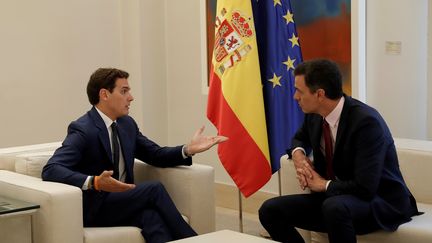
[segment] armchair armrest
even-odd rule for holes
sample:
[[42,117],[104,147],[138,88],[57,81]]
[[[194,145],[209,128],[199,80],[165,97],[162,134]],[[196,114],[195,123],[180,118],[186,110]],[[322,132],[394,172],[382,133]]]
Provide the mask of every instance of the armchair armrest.
[[215,211],[214,178],[214,169],[210,166],[198,164],[194,164],[190,166],[182,166],[167,168],[160,168],[152,166],[138,160],[136,160],[134,169],[135,173],[135,182],[137,183],[149,180],[158,180],[164,185],[180,212],[189,219],[189,223],[199,235],[201,234],[215,231]]
[[32,218],[33,232],[33,242],[38,243],[56,243],[60,242],[69,243],[83,243],[82,201],[82,194],[80,189],[72,186],[58,183],[42,181],[41,179],[4,170],[0,170],[0,194],[4,196],[39,204],[40,207]]
[[296,177],[296,173],[293,161],[292,160],[288,158],[288,155],[284,155],[280,158],[281,168],[281,179],[282,195],[299,194],[306,193],[310,193],[310,190],[308,188],[304,190],[301,189],[299,183],[298,179]]

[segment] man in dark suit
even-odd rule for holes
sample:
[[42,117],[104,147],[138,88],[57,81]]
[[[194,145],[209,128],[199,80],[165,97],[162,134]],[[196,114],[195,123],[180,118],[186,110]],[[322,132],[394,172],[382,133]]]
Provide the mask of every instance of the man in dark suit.
[[222,136],[202,136],[203,127],[197,131],[189,143],[183,146],[169,147],[161,147],[141,134],[135,121],[128,115],[130,103],[133,99],[128,82],[128,73],[121,70],[109,68],[100,68],[93,73],[87,85],[87,95],[93,108],[77,120],[71,123],[68,128],[68,133],[61,147],[57,149],[44,168],[42,174],[43,180],[59,182],[79,187],[83,190],[83,208],[84,226],[136,226],[142,229],[142,234],[148,243],[164,242],[196,235],[195,231],[184,221],[161,182],[146,182],[135,186],[134,181],[133,166],[135,157],[157,167],[167,167],[192,164],[192,155],[206,150],[218,143],[227,140]]
[[[384,120],[376,110],[357,100],[343,94],[341,74],[336,64],[327,60],[313,60],[298,65],[294,72],[296,91],[294,97],[305,114],[304,122],[293,139],[293,147],[287,151],[294,163],[300,185],[303,189],[308,188],[313,192],[309,194],[289,195],[270,199],[263,204],[259,211],[260,221],[274,240],[285,242],[305,242],[294,227],[321,232],[327,232],[331,243],[349,243],[356,242],[356,234],[364,234],[380,229],[394,232],[399,225],[410,220],[412,216],[418,214],[415,200],[406,186],[400,171],[394,143],[390,132]],[[313,151],[313,162],[309,158],[306,151]]]

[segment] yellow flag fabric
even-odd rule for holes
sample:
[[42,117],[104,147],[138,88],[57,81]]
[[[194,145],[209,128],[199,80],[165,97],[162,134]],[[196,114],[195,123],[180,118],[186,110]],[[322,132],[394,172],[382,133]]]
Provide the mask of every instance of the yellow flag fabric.
[[247,197],[261,188],[271,177],[270,159],[267,134],[262,86],[261,82],[259,62],[255,31],[252,10],[250,1],[240,1],[218,0],[216,14],[215,37],[207,112],[207,116],[218,129],[219,134],[229,137],[228,141],[218,146],[218,155],[223,165],[243,194]]

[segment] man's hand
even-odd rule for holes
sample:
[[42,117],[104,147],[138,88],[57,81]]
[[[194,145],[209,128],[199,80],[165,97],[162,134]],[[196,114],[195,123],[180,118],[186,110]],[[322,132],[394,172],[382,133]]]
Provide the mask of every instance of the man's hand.
[[113,171],[103,171],[99,177],[97,179],[97,189],[102,191],[111,192],[121,192],[129,190],[135,188],[135,184],[130,184],[124,183],[115,179],[111,177],[113,175]]
[[327,180],[326,180],[319,175],[315,170],[310,167],[305,169],[309,171],[307,172],[313,175],[312,176],[306,178],[307,184],[310,190],[316,192],[322,192],[326,191],[326,186]]
[[225,141],[229,139],[228,138],[224,136],[205,136],[202,134],[204,130],[204,126],[201,127],[201,128],[196,131],[191,140],[185,147],[185,151],[187,155],[193,155],[207,150],[213,146],[220,143]]
[[299,150],[295,151],[292,157],[296,171],[298,181],[299,179],[299,184],[303,191],[308,185],[307,178],[311,179],[312,178],[312,174],[308,168],[312,168],[312,164],[311,160],[307,157],[305,155],[302,150]]

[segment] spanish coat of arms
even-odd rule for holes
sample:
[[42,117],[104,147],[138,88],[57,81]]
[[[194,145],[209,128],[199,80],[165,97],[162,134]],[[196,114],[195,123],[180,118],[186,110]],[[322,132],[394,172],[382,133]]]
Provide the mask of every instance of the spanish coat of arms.
[[215,26],[217,30],[215,36],[214,52],[213,52],[216,63],[215,66],[215,71],[218,71],[221,75],[229,68],[235,65],[235,63],[241,61],[244,56],[251,50],[251,46],[249,44],[245,44],[245,38],[249,38],[253,36],[253,32],[249,23],[251,19],[244,16],[238,11],[234,11],[228,16],[225,8],[223,8],[220,14],[216,18],[216,22]]

